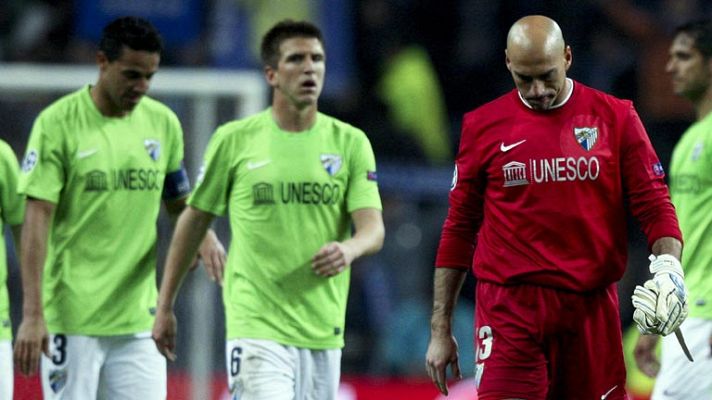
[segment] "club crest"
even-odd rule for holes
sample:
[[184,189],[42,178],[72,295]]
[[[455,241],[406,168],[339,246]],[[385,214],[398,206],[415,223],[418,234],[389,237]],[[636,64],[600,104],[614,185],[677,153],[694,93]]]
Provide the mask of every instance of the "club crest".
[[54,393],[58,393],[60,391],[65,387],[67,380],[67,374],[66,370],[62,369],[51,370],[49,376],[49,383],[51,388]]
[[320,158],[323,166],[326,171],[330,176],[334,176],[340,169],[342,165],[342,160],[341,156],[334,154],[321,154]]
[[160,156],[160,143],[158,140],[152,139],[148,139],[144,140],[144,145],[149,155],[153,161],[157,161]]
[[578,143],[587,151],[591,150],[595,144],[598,138],[598,127],[586,127],[578,128],[574,127],[574,135]]

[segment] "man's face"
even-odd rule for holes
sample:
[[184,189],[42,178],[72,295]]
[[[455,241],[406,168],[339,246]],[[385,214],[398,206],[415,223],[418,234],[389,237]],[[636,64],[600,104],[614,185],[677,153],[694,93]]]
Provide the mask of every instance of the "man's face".
[[276,69],[266,67],[266,74],[269,84],[278,92],[298,108],[303,108],[310,105],[315,105],[322,90],[325,72],[325,57],[323,47],[320,41],[316,38],[294,37],[283,41],[280,46],[280,57]]
[[124,113],[132,111],[149,89],[151,79],[158,69],[160,61],[160,54],[144,51],[137,51],[124,46],[119,58],[111,62],[100,52],[99,57],[100,74],[99,83],[100,89],[108,97],[109,105],[116,113]]
[[533,109],[541,111],[550,109],[554,105],[563,100],[565,93],[566,72],[571,64],[571,52],[568,45],[564,52],[557,52],[557,54],[540,54],[533,56],[529,54],[519,54],[515,51],[511,54],[507,51],[506,63],[515,84],[522,97],[526,100]]
[[694,47],[695,43],[694,39],[685,33],[680,33],[675,37],[669,51],[669,59],[665,69],[671,76],[674,93],[692,100],[698,99],[706,92],[710,82],[711,69],[712,61],[705,59],[700,51]]

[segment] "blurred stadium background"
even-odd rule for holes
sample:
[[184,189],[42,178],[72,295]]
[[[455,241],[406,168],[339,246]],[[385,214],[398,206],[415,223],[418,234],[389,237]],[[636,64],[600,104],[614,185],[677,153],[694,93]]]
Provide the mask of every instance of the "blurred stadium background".
[[[194,179],[206,143],[216,125],[257,111],[270,102],[256,56],[260,35],[274,22],[285,17],[316,21],[326,34],[327,78],[319,109],[365,129],[376,153],[387,234],[383,252],[354,264],[347,319],[346,344],[343,355],[343,399],[437,399],[437,394],[425,375],[423,359],[429,335],[432,265],[441,226],[446,210],[452,163],[459,137],[461,114],[513,88],[503,61],[505,31],[519,17],[537,12],[558,20],[575,57],[570,76],[586,84],[634,100],[665,167],[672,147],[693,116],[690,106],[672,94],[664,69],[671,30],[688,19],[712,14],[712,3],[700,0],[201,0],[2,0],[0,10],[0,137],[10,143],[20,159],[35,115],[55,98],[95,80],[94,51],[102,25],[117,16],[129,14],[146,16],[160,28],[168,47],[150,93],[176,110],[185,128],[186,166]],[[169,399],[217,399],[225,397],[224,326],[219,288],[209,282],[201,269],[191,274],[180,296],[177,312],[180,325],[178,361],[170,365]],[[469,278],[458,305],[455,332],[461,347],[461,366],[466,377],[473,376],[472,322],[474,281]],[[646,243],[631,220],[629,271],[620,286],[623,326],[631,326],[629,298],[633,286],[645,273]],[[20,318],[20,286],[16,258],[11,254],[9,279],[14,329]],[[16,377],[16,399],[40,399],[36,378]],[[635,398],[646,399],[651,384],[633,371],[630,389]],[[165,217],[160,218],[160,265],[171,231]],[[219,235],[227,244],[230,235],[225,219],[215,223]],[[448,397],[474,399],[471,381],[463,382],[464,394]]]

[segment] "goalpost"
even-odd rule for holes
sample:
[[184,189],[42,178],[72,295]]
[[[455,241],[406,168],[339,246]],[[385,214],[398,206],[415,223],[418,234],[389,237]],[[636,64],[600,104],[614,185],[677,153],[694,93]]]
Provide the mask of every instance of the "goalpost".
[[[259,112],[267,106],[269,90],[260,71],[244,71],[190,68],[161,67],[153,79],[149,92],[149,96],[161,98],[187,98],[190,111],[190,119],[178,114],[188,133],[185,138],[185,158],[187,164],[196,168],[201,164],[203,152],[212,133],[219,123],[220,100],[227,99],[234,102],[230,118],[239,118]],[[203,270],[187,280],[183,296],[190,296],[191,325],[178,327],[190,337],[188,353],[190,364],[188,369],[192,379],[192,399],[205,399],[212,386],[214,344],[212,340],[212,330],[215,325],[215,310],[212,302],[217,290],[215,284],[210,282]],[[0,101],[19,101],[39,95],[55,94],[62,95],[96,82],[98,71],[96,65],[56,65],[17,63],[0,63]]]

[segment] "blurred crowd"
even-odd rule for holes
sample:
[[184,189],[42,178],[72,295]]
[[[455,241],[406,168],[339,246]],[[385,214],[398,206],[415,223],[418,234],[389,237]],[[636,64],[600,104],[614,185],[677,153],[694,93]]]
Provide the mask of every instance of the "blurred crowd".
[[[240,69],[258,68],[257,41],[265,28],[281,18],[307,19],[318,23],[325,32],[327,56],[327,79],[320,109],[364,129],[371,141],[379,163],[387,236],[385,248],[379,255],[362,260],[354,269],[343,365],[344,373],[422,375],[425,349],[428,344],[432,265],[441,225],[446,211],[449,174],[456,151],[462,114],[514,88],[504,64],[505,31],[519,16],[542,13],[558,21],[573,52],[573,64],[569,76],[587,85],[634,100],[664,166],[668,165],[671,148],[693,117],[691,106],[671,92],[665,68],[672,29],[680,23],[712,13],[712,2],[704,0],[198,0],[150,0],[129,2],[114,0],[3,0],[0,4],[0,62],[28,62],[62,64],[94,63],[94,44],[104,23],[116,15],[137,14],[150,18],[162,32],[168,46],[161,65]],[[31,107],[7,100],[7,95],[0,93],[0,134],[21,156],[34,117],[44,103]],[[458,312],[456,333],[461,345],[461,365],[472,365],[472,281],[468,281]],[[629,323],[628,282],[638,281],[645,270],[645,243],[632,224],[630,271],[620,290],[625,324]],[[428,179],[442,182],[442,190],[433,195]],[[403,191],[404,183],[421,189]]]

